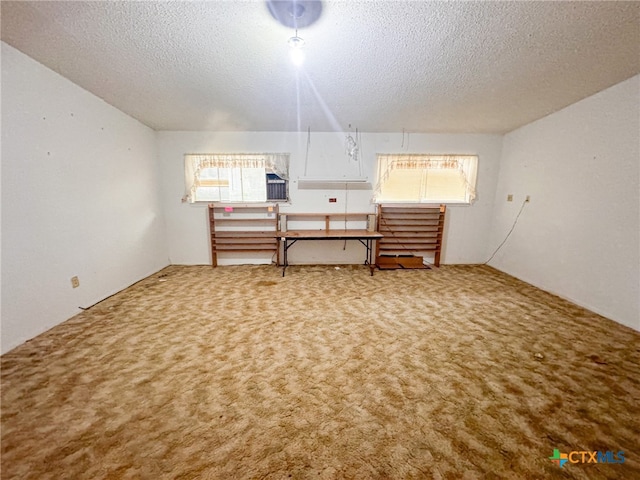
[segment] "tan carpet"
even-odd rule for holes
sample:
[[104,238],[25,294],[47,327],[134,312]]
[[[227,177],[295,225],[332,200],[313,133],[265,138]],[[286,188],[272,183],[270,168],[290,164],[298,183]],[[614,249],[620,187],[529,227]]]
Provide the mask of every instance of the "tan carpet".
[[[245,479],[352,479],[599,478],[640,479],[640,334],[484,266],[446,266],[436,270],[378,271],[372,278],[365,267],[293,266],[283,279],[278,269],[269,266],[207,267],[171,266],[2,356],[2,479]],[[623,464],[566,464],[561,468],[549,459],[554,451],[624,451]]]

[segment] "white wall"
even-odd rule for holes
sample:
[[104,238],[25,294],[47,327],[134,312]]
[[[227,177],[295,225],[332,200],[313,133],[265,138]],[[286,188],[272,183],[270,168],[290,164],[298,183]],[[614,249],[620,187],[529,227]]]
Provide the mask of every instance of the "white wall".
[[[496,201],[495,218],[489,250],[493,250],[506,235],[526,194],[531,195],[531,203],[527,204],[513,233],[491,264],[497,268],[628,326],[640,330],[640,172],[640,77],[636,76],[549,116],[505,135]],[[508,193],[516,195],[513,203],[505,202]]]
[[[345,212],[345,205],[349,212],[373,212],[376,208],[370,203],[372,190],[350,191],[299,190],[296,183],[299,178],[341,179],[365,176],[375,184],[376,153],[394,153],[405,152],[479,154],[478,199],[472,206],[453,206],[448,209],[442,263],[479,263],[485,261],[486,251],[498,171],[502,137],[493,135],[439,135],[411,134],[403,139],[401,134],[383,134],[365,133],[361,135],[362,166],[349,161],[345,153],[345,133],[311,132],[311,141],[307,161],[307,133],[259,132],[228,133],[222,132],[158,132],[158,152],[162,173],[162,191],[166,220],[170,259],[172,264],[210,264],[211,260],[208,233],[206,206],[181,203],[181,198],[184,194],[184,178],[183,155],[187,153],[240,152],[291,152],[290,187],[291,205],[281,206],[280,212]],[[348,242],[345,252],[337,242],[308,242],[298,243],[289,253],[290,263],[361,263],[364,259],[364,247],[355,242]],[[337,198],[337,203],[329,203],[330,196]],[[248,262],[256,260],[242,258],[235,261]],[[262,261],[271,261],[262,257]]]
[[[156,154],[155,132],[11,47],[2,42],[2,317],[1,321],[2,353],[80,312],[79,307],[87,307],[167,265],[168,260],[158,187],[159,181]],[[72,289],[70,280],[75,274],[80,278],[80,288]]]

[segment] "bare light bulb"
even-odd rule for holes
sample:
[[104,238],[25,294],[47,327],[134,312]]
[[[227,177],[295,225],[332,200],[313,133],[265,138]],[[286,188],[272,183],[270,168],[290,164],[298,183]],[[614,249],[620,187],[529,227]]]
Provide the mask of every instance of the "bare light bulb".
[[290,47],[290,58],[293,64],[297,66],[301,66],[303,64],[305,56],[303,49],[305,42],[302,38],[297,36],[297,31],[296,35],[288,40],[288,43]]
[[300,66],[304,63],[305,55],[303,50],[299,48],[294,48],[289,51],[291,62],[296,66]]

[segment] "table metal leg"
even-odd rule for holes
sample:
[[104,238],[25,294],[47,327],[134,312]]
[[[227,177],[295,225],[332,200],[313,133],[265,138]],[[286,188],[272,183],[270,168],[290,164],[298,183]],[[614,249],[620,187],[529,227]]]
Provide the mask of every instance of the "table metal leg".
[[369,265],[371,274],[373,277],[373,272],[375,268],[373,254],[373,239],[368,238],[364,240],[358,239],[359,242],[365,246],[366,250],[365,262],[364,263],[365,265]]
[[373,276],[375,267],[374,263],[373,254],[373,240],[371,239],[367,239],[367,250],[369,261],[370,272],[371,276]]
[[284,259],[283,263],[282,278],[283,276],[284,278],[288,260],[287,255],[288,247],[288,243],[286,237],[283,241],[283,255]]
[[289,244],[289,239],[285,238],[283,239],[284,243],[283,252],[284,262],[282,275],[283,277],[285,276],[285,272],[288,265],[288,249],[292,246],[297,242],[297,239],[293,239]]

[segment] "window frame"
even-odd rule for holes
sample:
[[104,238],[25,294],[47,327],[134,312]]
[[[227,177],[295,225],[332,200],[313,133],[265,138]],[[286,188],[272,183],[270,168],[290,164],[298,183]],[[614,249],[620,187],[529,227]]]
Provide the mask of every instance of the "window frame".
[[[289,165],[290,153],[217,153],[213,154],[184,154],[185,178],[185,194],[182,201],[194,204],[215,202],[243,204],[258,204],[267,202],[278,203],[289,202]],[[233,186],[233,177],[239,175],[242,179],[242,169],[262,169],[264,173],[264,197],[259,200],[245,198],[243,188],[244,182],[240,182],[240,189],[241,199],[223,199],[220,191],[217,198],[206,197],[202,199],[202,194],[198,196],[198,189],[202,187],[213,187],[223,188]],[[269,198],[269,175],[275,175],[284,182],[286,198]],[[200,172],[212,168],[218,168],[218,178],[211,182],[205,178],[199,179]],[[220,169],[226,169],[229,179],[220,179]],[[201,183],[220,183],[220,185],[205,185]]]
[[[477,176],[479,161],[479,156],[475,154],[444,154],[402,153],[395,154],[377,153],[377,184],[374,190],[373,203],[439,204],[454,205],[472,205],[477,198]],[[434,172],[443,171],[456,171],[460,173],[461,190],[460,195],[465,198],[454,199],[447,197],[427,197],[427,180],[430,170]],[[383,192],[385,184],[396,170],[404,172],[414,171],[420,174],[420,178],[412,187],[419,190],[415,198],[405,198],[384,196]]]

